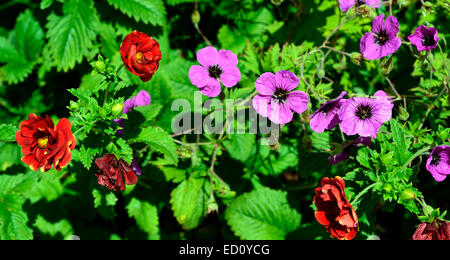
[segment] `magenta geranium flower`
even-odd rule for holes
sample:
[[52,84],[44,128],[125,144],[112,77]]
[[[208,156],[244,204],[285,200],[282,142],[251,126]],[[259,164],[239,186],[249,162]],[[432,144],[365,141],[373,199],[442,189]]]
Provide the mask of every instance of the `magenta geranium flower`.
[[436,28],[428,27],[422,25],[417,28],[416,29],[414,33],[408,37],[409,41],[414,45],[416,46],[418,51],[424,51],[431,50],[437,47],[437,46],[439,39],[437,36],[438,32]]
[[348,93],[344,91],[334,100],[329,101],[324,104],[316,111],[314,113],[310,118],[310,126],[312,130],[318,133],[322,133],[325,129],[332,130],[339,122],[338,112],[342,104],[342,98]]
[[254,97],[253,102],[253,106],[260,116],[268,117],[273,122],[277,124],[285,124],[290,122],[293,117],[293,111],[301,114],[307,109],[308,99],[307,94],[301,91],[292,91],[297,88],[299,81],[298,77],[293,73],[289,71],[279,71],[275,74],[268,72],[264,73],[255,81],[255,87],[259,94]]
[[345,12],[353,6],[358,6],[366,4],[367,5],[373,8],[377,8],[381,6],[381,0],[339,0],[339,6],[341,10],[341,11]]
[[202,94],[211,97],[217,97],[221,91],[221,83],[227,87],[234,87],[240,80],[241,76],[239,68],[237,67],[238,59],[234,53],[228,50],[221,50],[217,51],[217,49],[213,47],[206,47],[198,51],[197,55],[197,59],[201,65],[192,65],[189,72],[189,78],[192,84],[198,87]]
[[351,142],[345,143],[342,147],[341,151],[339,151],[339,152],[334,154],[329,157],[329,164],[336,164],[345,160],[349,159],[351,154],[355,149],[355,145],[357,147],[366,146],[371,147],[371,138],[369,137],[360,137],[355,140]]
[[399,31],[399,24],[396,18],[392,16],[388,16],[386,20],[384,20],[384,14],[376,17],[373,21],[372,28],[371,32],[366,33],[361,39],[360,44],[360,49],[363,57],[369,60],[376,60],[389,55],[397,51],[401,44],[401,39],[396,35]]
[[374,98],[374,99],[362,97],[354,97],[354,98],[346,100],[342,105],[341,109],[338,114],[341,121],[340,123],[340,127],[343,132],[348,135],[354,135],[358,134],[362,137],[369,137],[376,138],[379,129],[383,123],[391,119],[392,115],[392,108],[382,99]]
[[432,175],[435,180],[439,182],[443,181],[450,173],[450,146],[446,145],[441,145],[443,146],[438,146],[434,147],[430,155],[427,160],[426,164],[426,168]]
[[151,97],[147,91],[143,90],[141,90],[136,96],[132,98],[127,100],[124,102],[123,113],[127,114],[130,111],[137,107],[138,107],[151,104]]

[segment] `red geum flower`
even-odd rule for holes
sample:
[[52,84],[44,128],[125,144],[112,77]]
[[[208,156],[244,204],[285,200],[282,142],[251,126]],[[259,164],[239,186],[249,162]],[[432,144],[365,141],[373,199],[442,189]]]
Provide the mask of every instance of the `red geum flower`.
[[426,223],[428,222],[422,223],[420,224],[415,232],[412,237],[412,240],[450,240],[450,224],[449,222],[437,220],[436,219],[431,223]]
[[53,167],[59,171],[64,167],[67,166],[71,159],[71,151],[75,148],[76,140],[72,133],[70,121],[65,118],[60,119],[56,127],[48,115],[45,118],[36,116],[36,115],[32,113],[28,115],[28,120],[23,121],[20,125],[20,129],[16,133],[16,141],[22,148],[23,158],[22,156],[22,161],[28,165],[29,165],[32,170],[37,171],[39,168],[43,173],[49,170]]
[[132,73],[140,77],[143,82],[149,81],[157,70],[159,66],[159,62],[162,57],[158,42],[146,34],[146,33],[135,31],[126,36],[121,45],[120,50],[122,60],[127,69]]
[[102,157],[95,160],[95,164],[98,166],[99,170],[96,176],[98,179],[98,184],[102,185],[111,190],[117,191],[121,191],[125,190],[125,183],[128,185],[132,185],[137,183],[138,179],[135,173],[128,163],[122,159],[118,160],[117,159],[114,154],[107,154]]
[[315,193],[314,202],[317,208],[315,213],[315,217],[320,224],[325,226],[328,233],[330,233],[332,237],[342,240],[352,240],[357,234],[359,229],[358,218],[355,211],[345,196],[345,181],[340,177],[338,176],[334,178],[328,178],[326,177],[321,180],[321,187],[315,188]]

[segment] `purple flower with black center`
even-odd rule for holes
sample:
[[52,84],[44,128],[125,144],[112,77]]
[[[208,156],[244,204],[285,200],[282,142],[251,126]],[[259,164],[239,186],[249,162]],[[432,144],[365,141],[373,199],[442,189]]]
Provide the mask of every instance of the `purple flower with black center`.
[[361,39],[360,44],[360,49],[363,57],[369,60],[376,60],[389,55],[397,51],[401,44],[401,39],[397,35],[399,31],[399,24],[396,18],[392,16],[388,16],[386,20],[384,20],[384,14],[376,17],[373,21],[372,28],[371,32],[366,33]]
[[192,65],[189,72],[189,78],[192,84],[198,87],[202,94],[211,97],[217,97],[221,91],[221,83],[226,87],[234,87],[240,80],[241,76],[239,68],[237,67],[238,59],[234,53],[228,50],[221,50],[217,51],[217,49],[213,47],[206,47],[199,50],[197,54],[197,60],[201,65]]
[[141,176],[142,174],[142,170],[139,165],[136,159],[134,157],[132,160],[131,166],[133,170],[136,174],[136,175]]
[[443,146],[438,146],[434,147],[430,155],[427,160],[426,164],[426,168],[432,175],[435,180],[439,182],[443,181],[450,173],[450,146],[446,145],[441,145]]
[[392,118],[392,108],[382,99],[374,98],[374,99],[363,97],[354,97],[354,98],[346,100],[342,105],[338,114],[341,121],[340,123],[340,127],[343,132],[348,135],[354,135],[358,134],[362,137],[369,137],[375,138],[377,137],[377,133],[383,123],[386,122]]
[[436,28],[428,27],[422,25],[417,28],[416,29],[414,33],[408,37],[409,41],[414,45],[416,46],[418,51],[426,51],[434,49],[437,47],[439,39],[437,36],[438,32]]
[[339,6],[341,10],[341,11],[345,12],[351,8],[351,7],[356,6],[358,7],[365,4],[373,8],[377,8],[381,6],[381,0],[339,0]]
[[310,118],[310,126],[312,130],[318,133],[325,131],[325,129],[332,130],[339,122],[338,112],[340,108],[343,101],[342,98],[348,93],[344,91],[334,100],[329,101],[324,104],[316,111],[314,113]]
[[371,138],[369,137],[359,137],[359,138],[351,142],[347,143],[344,144],[339,152],[329,157],[329,164],[336,164],[345,160],[349,159],[351,154],[355,149],[355,146],[360,147],[363,145],[368,147],[371,148]]
[[270,72],[263,73],[255,82],[255,87],[259,94],[254,97],[253,102],[253,106],[257,113],[264,117],[268,117],[273,123],[280,124],[285,124],[290,122],[293,117],[293,111],[301,114],[307,109],[308,99],[309,101],[307,94],[301,91],[292,91],[297,88],[299,81],[298,77],[293,73],[289,71],[279,71],[275,74]]

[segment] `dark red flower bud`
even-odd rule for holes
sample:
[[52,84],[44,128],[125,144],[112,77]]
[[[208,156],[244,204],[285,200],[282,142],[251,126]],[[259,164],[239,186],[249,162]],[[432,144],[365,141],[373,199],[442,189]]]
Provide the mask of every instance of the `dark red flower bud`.
[[16,141],[22,148],[23,158],[22,156],[22,161],[28,165],[29,165],[32,170],[36,171],[39,169],[43,172],[49,171],[52,167],[60,171],[63,167],[67,166],[71,159],[71,151],[75,148],[76,140],[71,131],[71,124],[66,118],[62,118],[55,127],[53,122],[48,115],[44,118],[31,113],[28,117],[28,120],[23,121],[20,125],[20,129],[16,134]]
[[314,202],[317,207],[317,211],[315,212],[315,216],[318,222],[326,227],[327,232],[329,232],[332,237],[343,240],[351,240],[356,236],[359,230],[358,219],[355,211],[346,198],[344,190],[345,188],[345,181],[340,177],[338,176],[334,178],[323,178],[321,182],[321,187],[315,188],[315,193]]
[[98,184],[102,185],[111,190],[117,191],[121,191],[125,190],[125,183],[128,185],[132,185],[137,183],[138,179],[135,173],[128,163],[123,160],[124,159],[117,160],[114,154],[107,154],[102,157],[95,160],[95,163],[99,169],[98,173],[95,175],[98,179]]
[[422,223],[420,224],[415,232],[412,237],[412,240],[450,240],[450,224],[449,222],[437,220],[436,219],[431,223]]
[[134,31],[126,36],[121,45],[120,50],[122,60],[127,69],[132,73],[138,76],[140,76],[141,80],[145,82],[150,80],[158,68],[159,66],[159,62],[162,57],[158,42],[149,36],[145,33]]

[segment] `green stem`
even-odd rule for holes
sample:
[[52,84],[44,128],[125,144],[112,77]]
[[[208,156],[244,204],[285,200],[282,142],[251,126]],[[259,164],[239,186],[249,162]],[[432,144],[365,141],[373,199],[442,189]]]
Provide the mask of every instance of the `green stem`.
[[377,182],[375,183],[374,183],[370,185],[363,190],[353,199],[351,203],[352,205],[356,204],[356,203],[360,198],[362,196],[365,194],[378,184]]
[[408,167],[411,162],[416,158],[419,156],[423,155],[426,151],[427,151],[432,147],[427,146],[423,148],[418,151],[414,154],[404,163],[403,167]]

